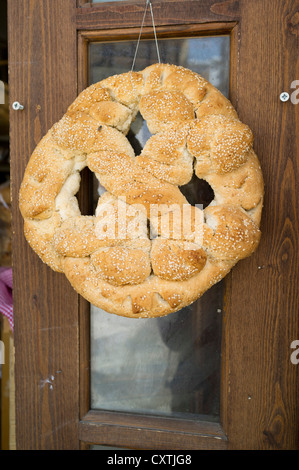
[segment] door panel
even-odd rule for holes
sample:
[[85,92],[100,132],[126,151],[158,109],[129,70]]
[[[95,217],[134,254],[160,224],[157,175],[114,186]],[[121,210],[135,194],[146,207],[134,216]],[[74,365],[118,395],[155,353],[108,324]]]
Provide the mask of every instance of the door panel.
[[[13,213],[12,229],[13,233],[13,294],[15,325],[16,361],[15,369],[16,391],[16,431],[17,449],[78,448],[78,408],[79,404],[78,377],[78,297],[64,277],[46,268],[28,247],[23,236],[23,226],[18,208],[18,191],[28,159],[38,142],[47,131],[65,112],[66,105],[76,97],[77,87],[74,71],[76,67],[76,52],[73,44],[76,40],[76,32],[71,20],[75,13],[74,2],[51,2],[51,9],[48,2],[8,1],[10,115],[11,129],[10,134]],[[12,112],[12,104],[15,100],[24,105],[24,111]]]
[[[90,330],[89,305],[74,292],[62,274],[54,273],[37,258],[24,239],[22,221],[18,208],[18,193],[28,159],[39,140],[62,115],[76,96],[88,82],[88,46],[99,35],[113,41],[137,39],[143,15],[144,2],[130,1],[92,4],[83,0],[22,0],[9,0],[9,30],[10,106],[15,100],[24,105],[24,111],[11,111],[11,178],[13,210],[13,257],[16,369],[16,436],[18,449],[76,449],[85,443],[119,447],[150,448],[188,449],[197,448],[264,449],[299,449],[298,376],[299,367],[291,362],[291,342],[299,338],[297,306],[298,302],[298,203],[295,194],[298,175],[296,160],[298,125],[296,118],[296,105],[290,100],[284,103],[278,99],[282,90],[292,93],[291,84],[296,78],[297,18],[296,1],[251,1],[152,0],[159,38],[221,34],[230,34],[230,98],[242,121],[251,127],[255,137],[254,146],[262,165],[266,189],[262,223],[262,240],[256,253],[236,266],[225,279],[222,319],[221,381],[220,394],[220,424],[199,419],[191,420],[92,410],[90,400]],[[144,38],[153,39],[150,13],[145,20]],[[80,192],[81,207],[87,207],[90,202],[88,190]]]

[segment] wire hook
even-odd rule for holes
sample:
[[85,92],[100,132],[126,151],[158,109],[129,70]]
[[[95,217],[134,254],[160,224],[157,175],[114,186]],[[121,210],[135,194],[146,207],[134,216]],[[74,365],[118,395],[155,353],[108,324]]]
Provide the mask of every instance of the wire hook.
[[148,6],[149,5],[151,13],[152,22],[154,33],[156,47],[158,60],[159,64],[161,63],[160,60],[160,56],[156,31],[152,6],[151,2],[150,0],[146,0],[146,3],[144,13],[137,43],[135,52],[131,69],[131,73],[132,72],[134,68],[138,50],[140,42],[142,31],[143,28],[146,15]]

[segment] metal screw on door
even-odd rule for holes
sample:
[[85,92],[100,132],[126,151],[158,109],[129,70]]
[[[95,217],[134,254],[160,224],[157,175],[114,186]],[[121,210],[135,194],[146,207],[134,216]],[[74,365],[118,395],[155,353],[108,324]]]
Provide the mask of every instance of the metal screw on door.
[[13,103],[12,107],[15,111],[19,110],[23,110],[24,108],[24,106],[20,104],[20,103],[16,101],[16,102]]
[[286,92],[282,92],[280,95],[280,100],[283,102],[285,102],[289,100],[289,94]]

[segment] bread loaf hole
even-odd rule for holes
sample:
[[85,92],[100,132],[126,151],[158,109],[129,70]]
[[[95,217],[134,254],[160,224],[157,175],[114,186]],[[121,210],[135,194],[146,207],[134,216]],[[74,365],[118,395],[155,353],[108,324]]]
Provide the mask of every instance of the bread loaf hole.
[[80,173],[80,187],[78,192],[75,197],[77,198],[78,202],[79,209],[82,215],[93,215],[91,204],[91,199],[89,193],[89,189],[91,184],[92,178],[92,172],[87,168],[89,167],[85,167]]
[[136,156],[140,155],[147,141],[152,135],[149,130],[146,122],[143,118],[139,111],[134,121],[131,125],[131,127],[127,135],[127,138],[134,150]]
[[81,179],[80,187],[79,191],[77,195],[78,202],[81,215],[94,215],[97,205],[99,197],[99,183],[94,173],[86,166],[80,173]]
[[212,187],[205,180],[199,179],[194,173],[192,179],[185,185],[179,187],[182,193],[186,198],[189,203],[194,206],[197,204],[202,204],[204,208],[208,206],[213,200],[215,196]]

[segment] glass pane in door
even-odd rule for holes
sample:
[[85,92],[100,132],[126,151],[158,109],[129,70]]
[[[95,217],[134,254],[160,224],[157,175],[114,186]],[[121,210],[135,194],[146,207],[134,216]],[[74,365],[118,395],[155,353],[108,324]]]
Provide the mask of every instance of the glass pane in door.
[[[161,318],[151,319],[132,319],[113,315],[91,305],[91,407],[96,409],[192,418],[202,417],[213,420],[219,420],[221,338],[222,316],[223,282],[220,282],[204,294],[202,298],[180,311]],[[160,61],[181,65],[201,74],[217,87],[224,95],[228,96],[229,88],[229,36],[159,39]],[[90,84],[112,75],[130,71],[136,47],[136,41],[121,41],[108,43],[96,42],[89,45],[89,77]],[[194,178],[188,187],[182,189],[190,203],[207,205],[213,198],[210,187]],[[155,41],[143,40],[140,45],[134,70],[141,70],[157,61]],[[127,137],[134,141],[139,154],[150,134],[145,123],[139,115]],[[95,181],[94,202],[95,206],[102,190]]]
[[[216,36],[184,38],[158,39],[158,43],[160,58],[161,62],[183,66],[190,69],[206,78],[226,96],[228,96],[229,86],[230,36],[227,35],[223,36]],[[133,59],[136,48],[136,41],[119,41],[106,43],[100,42],[92,42],[89,46],[89,78],[90,84],[101,80],[111,75],[130,71],[133,63]],[[158,61],[156,46],[154,40],[142,40],[139,45],[134,70],[138,71]]]
[[168,316],[154,319],[134,319],[114,316],[91,305],[91,405],[93,409],[136,412],[163,415],[197,417],[204,414],[205,419],[217,419],[219,413],[221,328],[222,283],[209,290],[203,298],[192,305]]

